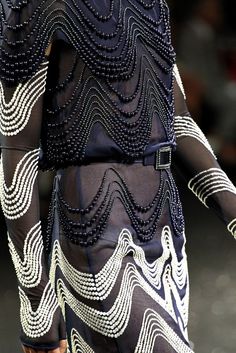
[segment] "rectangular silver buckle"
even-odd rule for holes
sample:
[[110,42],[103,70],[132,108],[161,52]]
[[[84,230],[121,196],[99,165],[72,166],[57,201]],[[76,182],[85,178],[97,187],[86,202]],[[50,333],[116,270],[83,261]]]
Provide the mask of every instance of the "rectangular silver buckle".
[[171,146],[165,146],[167,147],[162,147],[156,151],[155,170],[162,169],[170,168],[171,164],[172,149]]

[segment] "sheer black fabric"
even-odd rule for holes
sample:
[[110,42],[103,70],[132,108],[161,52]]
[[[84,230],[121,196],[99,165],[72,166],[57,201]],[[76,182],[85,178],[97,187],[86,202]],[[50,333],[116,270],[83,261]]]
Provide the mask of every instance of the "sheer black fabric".
[[[28,346],[49,348],[58,346],[59,340],[67,335],[70,352],[116,352],[191,353],[187,331],[189,290],[183,215],[179,196],[168,160],[166,164],[161,163],[160,153],[173,153],[177,142],[175,162],[183,173],[189,186],[205,205],[213,207],[224,220],[230,232],[235,236],[235,188],[220,168],[206,139],[187,111],[182,84],[175,63],[175,55],[170,38],[169,13],[165,1],[66,1],[15,2],[14,8],[6,1],[1,1],[1,19],[0,76],[0,126],[2,155],[0,175],[1,201],[9,232],[9,245],[19,284],[21,307],[22,341]],[[46,235],[41,233],[37,180],[38,167],[45,170],[52,168],[56,170]],[[44,55],[50,39],[52,48],[49,58]],[[49,251],[49,264],[45,259],[45,250]],[[143,165],[145,157],[154,162]],[[46,249],[42,246],[45,238]]]

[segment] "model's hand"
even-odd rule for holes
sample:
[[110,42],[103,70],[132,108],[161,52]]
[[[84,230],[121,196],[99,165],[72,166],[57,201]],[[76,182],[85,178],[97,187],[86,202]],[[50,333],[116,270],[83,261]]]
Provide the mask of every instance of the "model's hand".
[[22,346],[24,353],[65,353],[67,348],[67,342],[66,340],[62,340],[61,339],[59,348],[52,350],[39,350],[23,346],[22,344]]

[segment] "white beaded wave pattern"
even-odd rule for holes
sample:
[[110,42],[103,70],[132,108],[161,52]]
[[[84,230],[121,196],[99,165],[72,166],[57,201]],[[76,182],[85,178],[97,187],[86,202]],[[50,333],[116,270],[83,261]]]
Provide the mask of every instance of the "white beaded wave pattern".
[[[88,325],[95,330],[109,337],[117,337],[121,335],[128,324],[132,303],[133,293],[136,287],[142,288],[149,296],[166,310],[174,319],[179,325],[184,336],[187,336],[186,328],[188,319],[188,302],[189,298],[188,287],[187,266],[185,253],[182,254],[182,258],[179,262],[175,253],[170,228],[167,226],[163,228],[162,234],[163,256],[158,260],[148,264],[142,248],[133,243],[131,234],[128,229],[123,229],[120,235],[118,244],[112,256],[97,275],[93,278],[90,274],[82,273],[73,268],[68,262],[57,244],[52,259],[52,263],[55,264],[51,269],[50,274],[51,282],[54,283],[55,277],[56,266],[59,266],[66,280],[75,291],[86,298],[94,300],[100,300],[106,298],[111,291],[116,281],[120,269],[122,265],[122,260],[127,253],[132,251],[135,264],[129,262],[126,264],[121,283],[119,293],[112,308],[107,312],[101,312],[90,307],[79,301],[68,289],[65,284],[64,280],[59,279],[56,286],[61,308],[67,304],[77,316],[78,316]],[[179,292],[185,285],[187,289],[185,297],[181,298]],[[153,286],[157,289],[163,287],[163,294],[157,293]],[[173,297],[175,298],[178,314],[173,306]],[[171,263],[167,262],[171,257]],[[143,276],[139,273],[143,271]]]
[[35,104],[39,98],[45,91],[47,72],[48,65],[48,61],[42,63],[40,68],[38,72],[28,81],[24,84],[20,83],[18,84],[14,93],[12,97],[8,103],[6,101],[4,90],[1,80],[0,83],[0,131],[2,135],[7,136],[12,136],[16,135],[23,130],[28,123],[31,115],[32,110]]
[[31,304],[29,299],[23,290],[19,286],[19,294],[21,307],[20,308],[20,316],[22,328],[24,332],[28,337],[33,338],[38,338],[44,336],[50,329],[52,325],[54,315],[58,307],[58,302],[56,297],[55,292],[51,285],[50,280],[44,289],[40,302],[36,311],[33,311]]
[[42,274],[42,265],[43,243],[41,229],[41,222],[39,222],[31,228],[26,237],[24,242],[23,253],[23,260],[22,260],[15,247],[10,237],[8,232],[9,249],[18,279],[21,285],[27,288],[35,287],[40,283]]
[[186,137],[191,137],[196,139],[205,146],[208,150],[215,158],[216,160],[216,157],[212,148],[203,132],[192,118],[188,116],[176,116],[174,119],[174,126],[175,134],[177,138]]
[[72,353],[95,353],[94,351],[85,341],[75,328],[74,327],[71,331],[71,339]]
[[5,217],[12,220],[17,219],[23,216],[28,210],[30,206],[33,192],[34,183],[38,173],[38,163],[40,150],[41,149],[37,148],[25,154],[23,158],[19,162],[17,165],[13,176],[11,185],[8,187],[5,181],[2,158],[0,161],[0,198],[3,211]]
[[138,342],[134,353],[152,353],[154,348],[155,341],[158,336],[164,338],[177,353],[194,353],[180,338],[174,331],[160,315],[152,309],[147,309],[144,314],[142,325],[139,336]]
[[[140,331],[138,341],[134,353],[152,353],[154,346],[156,338],[159,336],[165,339],[172,347],[177,353],[194,353],[179,337],[174,331],[165,321],[158,313],[151,309],[147,309],[144,314],[141,330]],[[74,327],[71,331],[71,338],[72,353],[96,353],[85,341]]]
[[236,189],[232,182],[229,179],[225,172],[218,168],[210,168],[199,173],[195,176],[188,182],[188,186],[206,207],[208,207],[206,204],[207,199],[212,195],[218,192],[227,191],[231,192],[236,194]]
[[234,237],[236,240],[236,218],[234,219],[228,224],[227,228],[228,230]]
[[[93,276],[91,273],[84,273],[77,270],[70,264],[63,253],[58,241],[56,240],[53,248],[50,275],[51,282],[55,284],[55,279],[56,267],[58,266],[62,272],[65,278],[79,295],[91,300],[103,300],[107,298],[114,286],[117,278],[122,267],[122,261],[128,253],[132,252],[135,263],[142,271],[145,277],[151,285],[160,290],[164,282],[164,288],[165,298],[159,297],[159,304],[166,309],[176,322],[178,318],[175,316],[171,299],[174,296],[182,317],[184,327],[187,327],[188,315],[188,310],[184,310],[189,301],[187,296],[181,301],[179,297],[177,288],[181,290],[186,285],[187,281],[186,254],[182,254],[183,258],[179,261],[175,252],[170,230],[167,226],[163,230],[161,239],[163,250],[162,255],[152,263],[148,263],[145,257],[145,253],[141,247],[134,244],[131,233],[128,229],[123,229],[120,234],[118,240],[118,244],[113,254],[99,272]],[[172,271],[169,273],[169,267],[165,264],[171,258]],[[168,278],[163,275],[166,274]]]

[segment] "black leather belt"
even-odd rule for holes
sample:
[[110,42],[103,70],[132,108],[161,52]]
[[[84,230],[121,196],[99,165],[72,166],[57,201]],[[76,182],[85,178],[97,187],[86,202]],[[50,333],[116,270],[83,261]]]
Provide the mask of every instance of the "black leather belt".
[[117,163],[128,164],[128,165],[136,163],[141,163],[145,166],[147,166],[151,165],[157,170],[166,169],[170,168],[171,165],[173,144],[164,144],[164,146],[161,146],[153,152],[138,159],[126,158],[109,159],[105,158],[93,158],[87,159],[80,165],[84,165],[100,163]]

